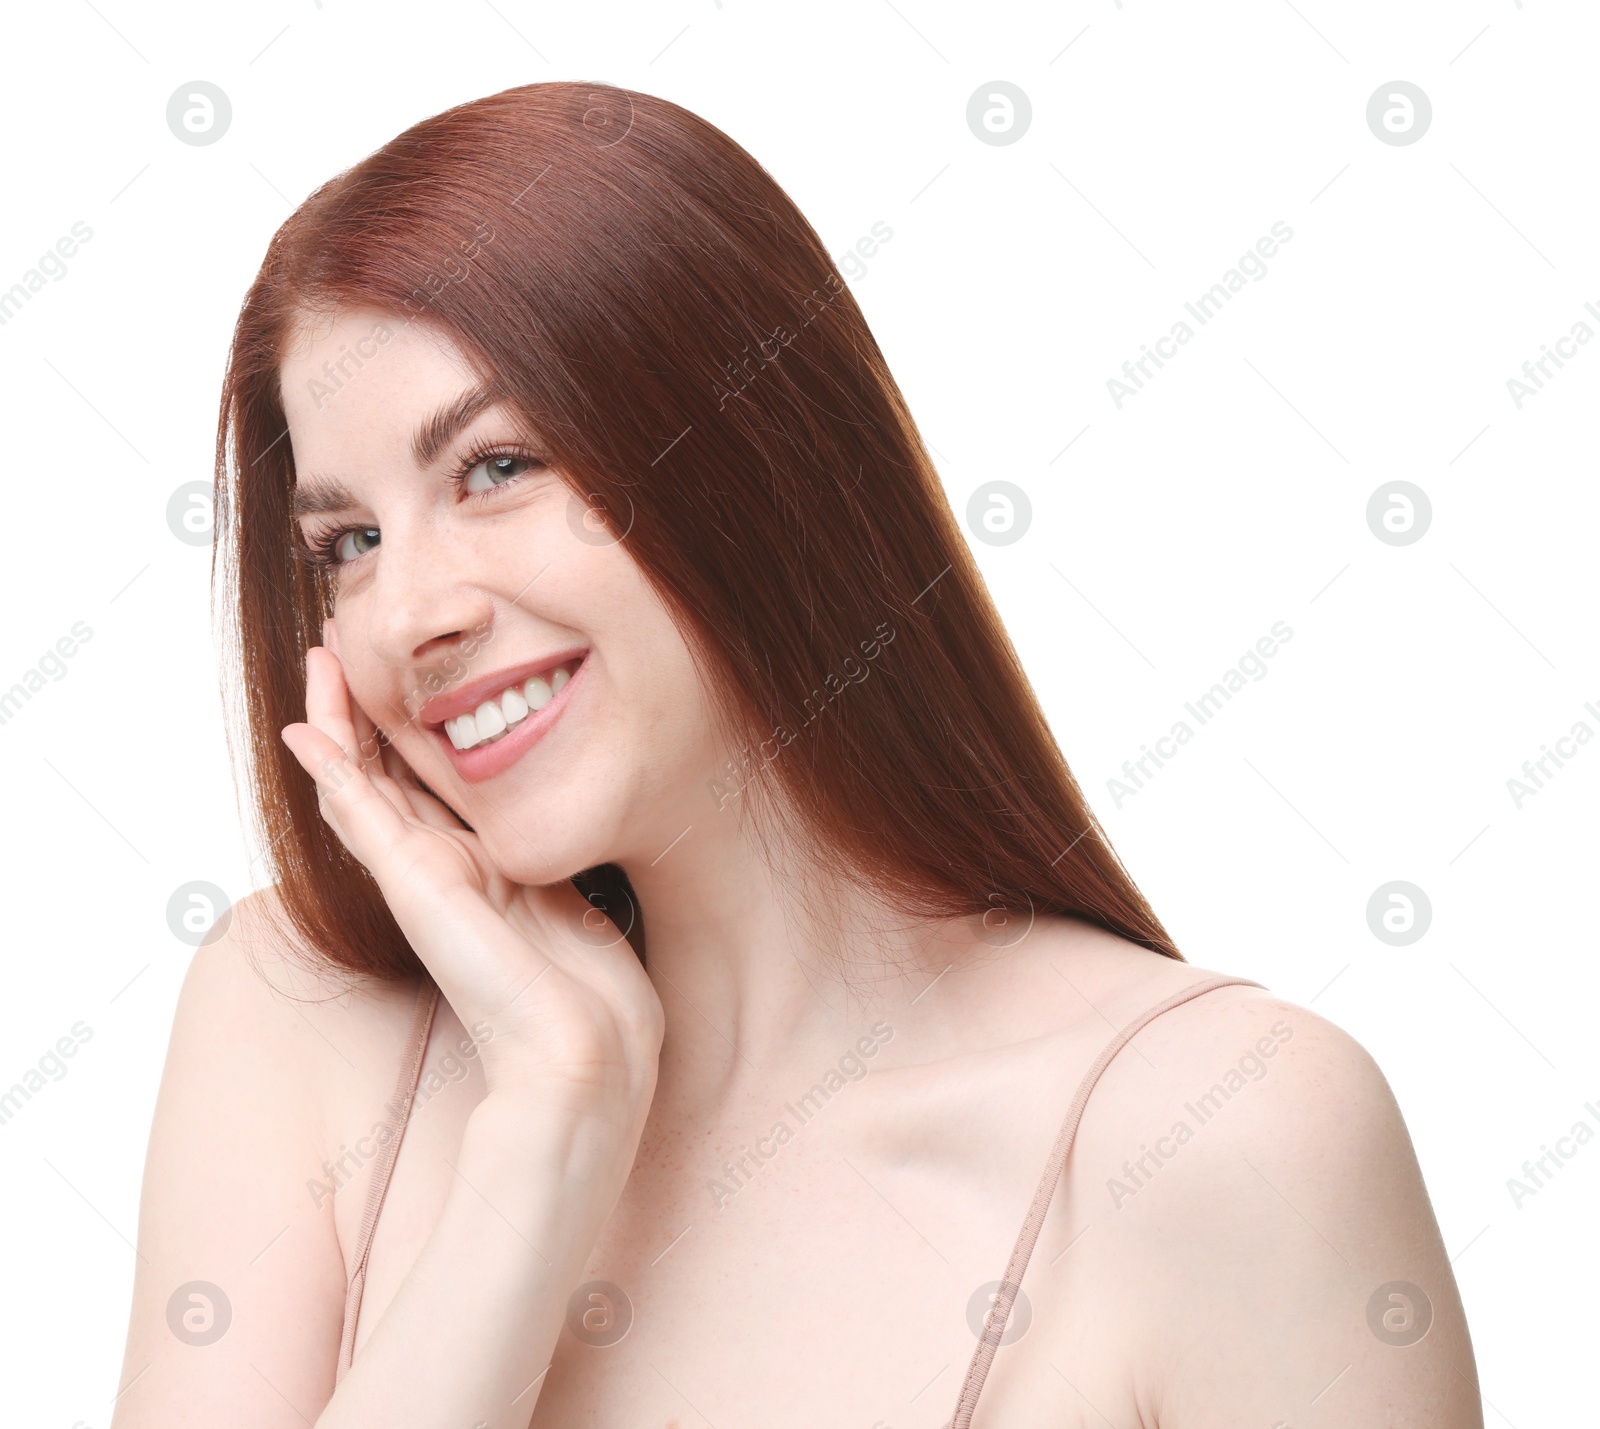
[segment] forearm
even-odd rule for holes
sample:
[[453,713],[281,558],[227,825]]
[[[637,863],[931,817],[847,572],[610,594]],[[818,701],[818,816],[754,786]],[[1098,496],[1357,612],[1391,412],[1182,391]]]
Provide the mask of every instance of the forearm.
[[524,1429],[536,1403],[570,1297],[628,1172],[613,1138],[590,1122],[529,1116],[484,1102],[468,1123],[445,1205],[415,1264],[316,1422],[316,1429],[438,1429],[439,1425]]

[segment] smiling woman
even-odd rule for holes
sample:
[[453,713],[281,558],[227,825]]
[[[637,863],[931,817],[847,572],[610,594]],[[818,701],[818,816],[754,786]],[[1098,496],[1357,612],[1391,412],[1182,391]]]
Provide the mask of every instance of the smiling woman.
[[[677,106],[636,92],[551,83],[512,89],[428,118],[310,196],[276,234],[236,327],[218,433],[218,558],[244,770],[271,886],[244,901],[185,981],[152,1136],[119,1429],[207,1422],[319,1428],[670,1422],[690,1403],[705,1420],[924,1425],[1043,1424],[1419,1423],[1477,1425],[1469,1337],[1414,1154],[1382,1073],[1344,1033],[1243,978],[1190,967],[1129,876],[1081,796],[971,557],[905,402],[823,243],[770,175],[726,135]],[[1179,1122],[1216,1076],[1282,1040],[1270,1076],[1218,1112],[1180,1159],[1136,1141]],[[426,1070],[435,1043],[475,1048],[459,1082]],[[734,392],[727,373],[777,331],[790,337]],[[1392,1337],[1394,1296],[1425,1313],[1425,1334]],[[1105,1202],[1107,1184],[1141,1166],[1136,1195]]]
[[[551,508],[586,534],[596,560],[612,570],[618,542],[684,634],[729,746],[756,742],[800,709],[838,650],[855,648],[883,619],[929,636],[897,643],[898,671],[842,719],[817,725],[809,756],[773,766],[772,799],[810,825],[812,851],[831,875],[866,879],[903,910],[959,916],[994,906],[1077,915],[1169,956],[1177,950],[1111,851],[1063,761],[944,500],[938,477],[867,326],[821,241],[770,176],[724,135],[681,109],[643,95],[576,84],[512,89],[435,117],[314,193],[278,233],[240,315],[219,437],[219,531],[266,844],[273,847],[290,917],[314,947],[356,969],[419,972],[373,884],[353,871],[277,732],[301,716],[299,671],[341,584],[368,597],[378,574],[326,570],[336,542],[358,564],[377,537],[372,525],[303,519],[358,511],[350,486],[365,446],[349,420],[360,402],[402,406],[408,440],[385,456],[426,472],[463,428],[476,435],[448,469],[474,514],[461,533],[550,518]],[[729,401],[727,366],[780,325],[801,334],[755,384]],[[530,491],[502,498],[476,464],[501,455],[543,465]],[[456,388],[431,412],[414,411],[421,364],[448,366]],[[293,515],[319,566],[281,579]],[[523,542],[510,602],[540,575]],[[548,881],[582,869],[519,863],[519,871]],[[333,401],[324,390],[329,372],[346,380]],[[237,472],[220,459],[231,434]],[[364,341],[377,355],[351,364]]]

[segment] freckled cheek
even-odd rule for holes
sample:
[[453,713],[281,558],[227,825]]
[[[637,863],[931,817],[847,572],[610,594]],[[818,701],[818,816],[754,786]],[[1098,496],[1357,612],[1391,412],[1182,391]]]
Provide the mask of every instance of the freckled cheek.
[[428,737],[417,722],[417,713],[425,702],[449,688],[450,681],[446,678],[396,689],[393,671],[384,667],[371,655],[369,665],[363,665],[361,648],[349,651],[347,638],[342,656],[352,700],[368,717],[376,728],[363,752],[370,758],[392,743],[404,757],[421,753],[429,747]]
[[594,547],[576,538],[568,512],[570,494],[564,486],[558,490],[552,487],[508,498],[489,521],[470,518],[461,523],[457,536],[482,577],[499,576],[514,577],[521,571],[523,580],[547,564],[565,568],[594,553]]
[[548,563],[561,563],[562,554],[557,543],[541,524],[525,517],[505,520],[499,527],[473,529],[461,536],[458,550],[459,570],[473,583],[488,589],[507,588],[514,593]]
[[387,688],[378,674],[384,662],[373,647],[372,624],[376,612],[371,579],[365,579],[349,590],[335,589],[332,614],[336,622],[339,656],[351,694],[363,708],[376,715],[383,706],[380,702]]

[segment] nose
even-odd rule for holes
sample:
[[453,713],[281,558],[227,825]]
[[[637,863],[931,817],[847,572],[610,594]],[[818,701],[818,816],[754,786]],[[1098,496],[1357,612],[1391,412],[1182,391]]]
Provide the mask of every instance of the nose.
[[487,638],[494,613],[492,598],[474,582],[470,552],[422,522],[417,528],[385,526],[377,557],[377,570],[368,594],[366,638],[369,649],[383,662],[397,669],[422,673],[444,664],[462,666],[472,651]]

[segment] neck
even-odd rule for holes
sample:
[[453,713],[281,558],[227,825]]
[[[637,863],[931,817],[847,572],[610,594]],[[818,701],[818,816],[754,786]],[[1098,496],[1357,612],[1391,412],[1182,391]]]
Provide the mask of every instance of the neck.
[[776,820],[763,820],[760,831],[742,797],[738,803],[667,830],[658,828],[644,849],[619,859],[638,897],[647,941],[647,969],[663,1004],[667,1028],[662,1057],[661,1078],[695,1101],[718,1098],[733,1084],[836,1058],[879,1020],[901,1015],[942,971],[970,954],[972,938],[964,920],[913,919],[888,915],[868,890],[818,866],[799,837],[776,831]]

